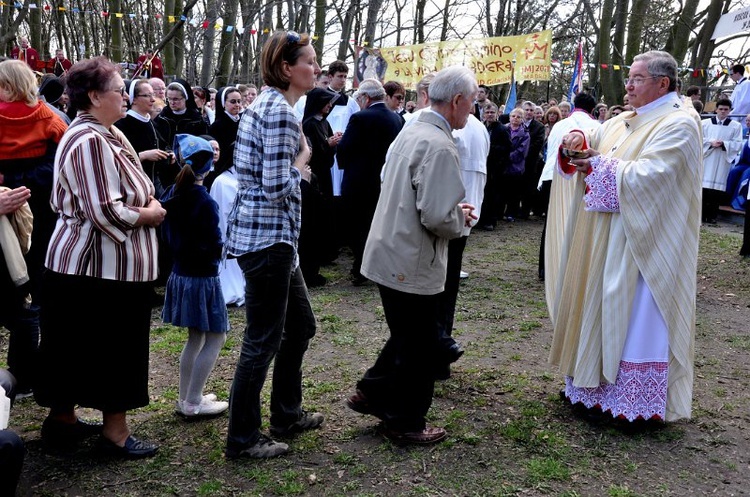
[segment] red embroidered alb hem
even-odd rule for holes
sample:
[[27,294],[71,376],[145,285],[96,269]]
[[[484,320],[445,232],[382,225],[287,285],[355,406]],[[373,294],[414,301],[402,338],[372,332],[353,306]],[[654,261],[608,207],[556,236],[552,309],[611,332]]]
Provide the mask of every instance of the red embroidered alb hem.
[[608,412],[614,417],[624,418],[631,422],[640,418],[647,420],[654,418],[665,420],[668,378],[668,362],[657,362],[637,363],[621,361],[617,379],[614,384],[604,383],[597,387],[591,388],[573,386],[573,377],[566,377],[565,395],[573,404],[581,402],[588,408],[598,407],[604,412]]

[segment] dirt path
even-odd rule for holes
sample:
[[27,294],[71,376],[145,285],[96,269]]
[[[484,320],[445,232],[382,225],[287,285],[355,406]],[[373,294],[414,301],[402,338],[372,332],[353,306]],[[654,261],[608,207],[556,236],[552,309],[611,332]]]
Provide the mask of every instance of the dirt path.
[[[750,262],[738,258],[741,230],[726,224],[703,229],[698,279],[695,395],[692,420],[678,422],[653,432],[626,433],[607,425],[579,420],[558,398],[562,377],[546,363],[551,333],[541,284],[536,275],[540,220],[501,225],[497,231],[472,234],[463,266],[472,275],[462,283],[454,332],[468,352],[455,366],[452,378],[437,385],[430,421],[449,430],[449,440],[433,448],[400,448],[385,441],[374,432],[375,420],[348,411],[342,401],[383,344],[387,333],[375,286],[355,288],[348,283],[348,258],[324,270],[330,285],[311,291],[319,328],[305,363],[305,403],[328,417],[324,428],[291,441],[293,453],[279,460],[228,462],[221,457],[228,419],[186,423],[173,414],[179,353],[185,335],[179,330],[162,326],[155,312],[151,364],[151,405],[133,415],[135,433],[163,444],[158,458],[139,462],[101,461],[87,449],[67,458],[48,455],[41,450],[38,431],[45,413],[29,400],[20,402],[12,414],[13,424],[27,441],[28,452],[20,495],[563,495],[620,496],[747,495],[750,490]],[[233,331],[210,381],[210,389],[226,399],[240,345],[244,309],[231,311]]]

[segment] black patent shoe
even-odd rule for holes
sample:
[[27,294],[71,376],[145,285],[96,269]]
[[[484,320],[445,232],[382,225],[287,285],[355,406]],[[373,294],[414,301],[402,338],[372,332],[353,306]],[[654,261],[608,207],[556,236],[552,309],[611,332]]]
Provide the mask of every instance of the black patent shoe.
[[124,446],[120,446],[103,436],[98,440],[98,448],[103,454],[114,457],[118,457],[126,459],[133,459],[153,457],[159,449],[158,445],[140,440],[130,435],[125,441]]
[[78,418],[75,423],[65,423],[49,417],[44,420],[41,430],[41,437],[43,442],[48,449],[60,451],[71,451],[76,449],[78,443],[92,436],[101,435],[103,426],[101,423],[89,422]]

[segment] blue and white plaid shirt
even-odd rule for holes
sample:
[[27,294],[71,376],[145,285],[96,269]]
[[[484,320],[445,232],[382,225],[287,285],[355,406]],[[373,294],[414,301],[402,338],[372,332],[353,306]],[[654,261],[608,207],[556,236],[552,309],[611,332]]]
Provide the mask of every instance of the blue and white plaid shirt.
[[301,223],[301,173],[292,165],[298,153],[301,133],[297,115],[281,93],[273,87],[263,92],[243,114],[238,130],[234,154],[234,163],[238,180],[238,192],[228,220],[226,250],[231,256],[240,256],[249,252],[256,252],[278,243],[290,244],[296,252]]

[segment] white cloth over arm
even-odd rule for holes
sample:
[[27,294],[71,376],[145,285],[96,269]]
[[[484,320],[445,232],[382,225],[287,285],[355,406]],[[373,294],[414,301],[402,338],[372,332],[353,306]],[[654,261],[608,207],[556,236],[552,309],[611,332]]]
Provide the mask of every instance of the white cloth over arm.
[[[219,228],[223,238],[226,238],[227,220],[232,208],[238,189],[238,181],[233,167],[218,176],[212,185],[210,195],[217,202],[219,209]],[[227,305],[233,304],[239,306],[243,305],[245,300],[245,282],[244,275],[236,259],[224,259],[219,267],[219,273],[223,296]]]

